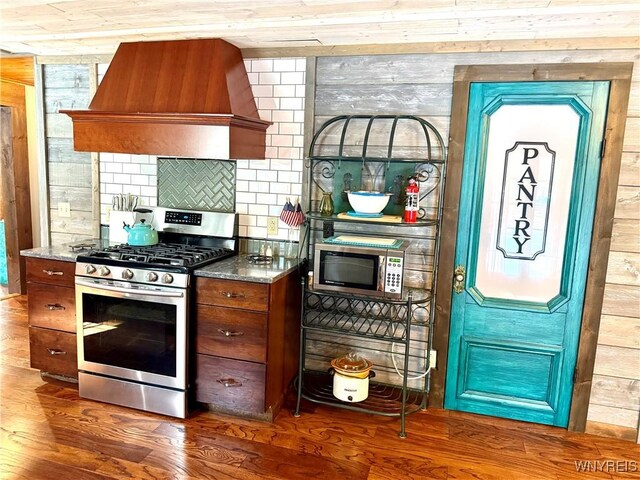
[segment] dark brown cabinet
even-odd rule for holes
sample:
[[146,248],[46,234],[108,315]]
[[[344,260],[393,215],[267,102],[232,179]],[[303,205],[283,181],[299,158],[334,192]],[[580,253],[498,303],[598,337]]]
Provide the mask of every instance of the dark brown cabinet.
[[196,351],[200,353],[263,363],[267,361],[267,353],[268,313],[244,310],[240,313],[237,309],[198,304],[196,308],[197,328],[198,334],[196,338]]
[[36,258],[26,258],[26,264],[29,322],[30,366],[50,374],[77,379],[77,359],[75,297],[74,280],[75,262]]
[[196,282],[196,335],[195,339],[196,359],[196,401],[208,404],[213,408],[233,413],[246,414],[272,420],[281,408],[287,389],[297,372],[299,351],[300,291],[299,276],[296,270],[270,284],[244,281],[226,280],[197,277]]
[[197,354],[196,359],[197,378],[196,383],[196,400],[233,413],[258,414],[265,411],[265,389],[266,371],[265,364],[229,359],[216,356]]
[[73,378],[77,378],[76,334],[36,327],[30,327],[29,333],[30,353],[30,363],[32,368],[35,368],[47,373]]

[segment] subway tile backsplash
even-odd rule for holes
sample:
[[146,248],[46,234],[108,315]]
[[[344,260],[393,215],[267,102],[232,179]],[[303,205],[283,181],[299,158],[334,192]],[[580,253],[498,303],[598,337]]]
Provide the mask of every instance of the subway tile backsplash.
[[122,193],[129,193],[140,197],[140,204],[153,206],[157,205],[157,160],[156,156],[106,153],[100,153],[100,186],[101,224],[108,224],[108,213],[111,207],[113,196]]
[[[239,214],[239,236],[259,239],[267,238],[267,216],[278,216],[288,196],[293,201],[301,195],[301,186],[304,154],[303,150],[305,75],[306,64],[304,58],[245,59],[245,64],[261,119],[274,122],[266,132],[266,160],[239,160],[235,162],[235,209]],[[158,158],[154,156],[100,153],[101,223],[108,224],[108,213],[113,195],[120,193],[129,193],[140,196],[142,205],[163,205],[163,181],[159,177]],[[269,236],[269,240],[287,240],[289,231],[288,226],[280,221],[278,235]],[[100,79],[107,67],[102,64],[99,69]],[[198,186],[190,185],[197,190]]]

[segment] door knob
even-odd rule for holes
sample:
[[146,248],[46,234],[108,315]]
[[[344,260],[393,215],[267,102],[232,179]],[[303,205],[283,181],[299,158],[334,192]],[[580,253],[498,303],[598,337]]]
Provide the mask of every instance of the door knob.
[[465,285],[466,271],[464,266],[460,265],[455,268],[454,273],[454,279],[453,286],[455,293],[460,294],[464,289]]

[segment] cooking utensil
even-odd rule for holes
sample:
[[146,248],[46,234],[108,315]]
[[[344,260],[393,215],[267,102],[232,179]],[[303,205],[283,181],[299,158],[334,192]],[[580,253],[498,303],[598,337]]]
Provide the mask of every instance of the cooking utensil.
[[81,251],[91,250],[96,248],[97,246],[97,242],[87,241],[77,243],[68,245],[70,249],[72,252]]
[[356,353],[350,352],[342,357],[332,360],[330,372],[333,376],[333,395],[340,400],[347,402],[359,402],[364,401],[368,397],[369,379],[375,376],[375,372],[372,371],[372,363]]
[[146,223],[144,218],[142,219],[132,227],[123,222],[123,229],[128,233],[127,244],[134,246],[147,246],[156,245],[158,242],[158,233],[151,225]]
[[129,193],[130,194],[122,194],[114,195],[112,199],[112,210],[117,211],[134,211],[138,206],[139,202],[139,198],[137,195],[133,195]]
[[135,208],[134,203],[134,199],[138,198],[137,197],[129,193],[128,195],[127,193],[127,201],[126,210],[129,211],[133,211]]

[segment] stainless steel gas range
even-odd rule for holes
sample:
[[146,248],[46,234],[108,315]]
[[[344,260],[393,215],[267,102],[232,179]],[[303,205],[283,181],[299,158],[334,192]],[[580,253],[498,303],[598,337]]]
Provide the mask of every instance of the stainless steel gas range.
[[78,344],[79,393],[82,397],[182,418],[187,415],[189,400],[189,319],[190,289],[193,270],[234,255],[237,251],[237,214],[190,211],[155,208],[153,224],[159,232],[161,243],[153,246],[139,247],[120,245],[92,251],[77,257],[75,276]]

